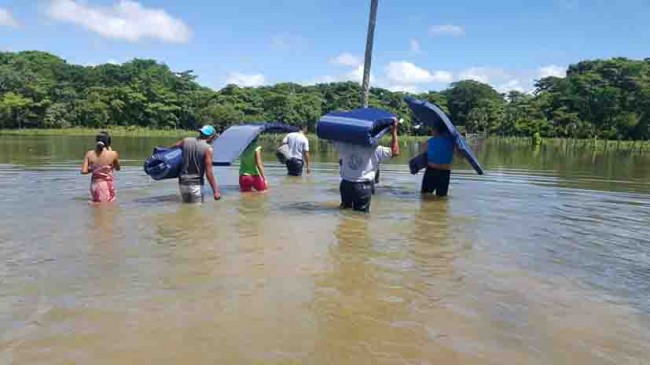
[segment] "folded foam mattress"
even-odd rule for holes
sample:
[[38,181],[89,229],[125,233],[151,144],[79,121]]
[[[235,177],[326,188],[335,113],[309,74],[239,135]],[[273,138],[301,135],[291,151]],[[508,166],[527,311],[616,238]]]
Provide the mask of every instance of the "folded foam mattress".
[[322,139],[366,146],[376,146],[383,135],[388,132],[396,117],[396,115],[380,109],[372,108],[360,108],[349,111],[337,111],[326,114],[319,121],[316,128],[317,136]]
[[236,125],[229,128],[220,135],[214,143],[213,148],[213,165],[218,166],[228,166],[232,164],[250,144],[254,140],[262,133],[284,133],[297,132],[299,128],[276,122],[268,123],[256,123]]

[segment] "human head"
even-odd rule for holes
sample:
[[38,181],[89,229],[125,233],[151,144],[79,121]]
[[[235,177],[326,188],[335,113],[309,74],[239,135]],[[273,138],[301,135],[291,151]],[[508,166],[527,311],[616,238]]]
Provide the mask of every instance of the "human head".
[[200,138],[207,140],[208,143],[213,142],[217,135],[216,130],[213,126],[209,125],[204,125],[203,127],[199,129],[200,134]]
[[306,124],[302,124],[301,126],[300,124],[300,129],[302,133],[307,134],[308,132],[308,125]]
[[431,131],[431,133],[433,136],[437,136],[443,134],[446,130],[441,123],[436,123],[432,126]]
[[102,131],[97,134],[95,139],[96,141],[96,145],[95,149],[97,152],[101,152],[105,148],[109,148],[111,145],[111,138],[107,131]]

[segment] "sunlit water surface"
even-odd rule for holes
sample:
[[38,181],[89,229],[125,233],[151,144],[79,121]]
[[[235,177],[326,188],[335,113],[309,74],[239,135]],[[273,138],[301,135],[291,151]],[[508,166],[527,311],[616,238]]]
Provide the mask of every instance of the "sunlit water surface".
[[558,150],[550,146],[517,148],[489,140],[473,144],[488,174],[479,178],[460,162],[452,177],[451,196],[444,200],[422,200],[417,193],[421,177],[408,174],[406,163],[415,148],[405,148],[404,156],[382,167],[382,179],[368,215],[339,211],[337,156],[326,144],[315,146],[313,175],[290,179],[266,148],[267,169],[272,190],[266,194],[239,194],[236,167],[215,169],[224,199],[199,206],[181,205],[175,181],[155,182],[142,173],[141,162],[155,145],[171,144],[171,139],[114,138],[127,167],[117,174],[118,203],[100,207],[87,204],[89,177],[77,174],[81,158],[93,139],[84,137],[0,137],[0,363],[134,363],[575,363],[646,363],[650,357],[650,156],[617,152],[599,153]]

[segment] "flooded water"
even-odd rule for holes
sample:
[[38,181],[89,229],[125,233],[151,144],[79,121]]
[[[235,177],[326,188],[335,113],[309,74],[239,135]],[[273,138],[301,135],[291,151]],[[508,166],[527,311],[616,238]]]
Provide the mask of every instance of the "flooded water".
[[545,146],[535,149],[485,141],[475,147],[488,175],[478,177],[460,162],[452,177],[451,196],[444,200],[422,200],[417,193],[421,177],[410,175],[405,164],[413,149],[406,149],[403,157],[382,166],[382,179],[368,216],[339,210],[337,156],[324,144],[317,150],[312,176],[299,179],[286,177],[284,169],[266,153],[271,190],[268,194],[239,194],[236,167],[215,170],[224,198],[196,206],[181,205],[175,181],[155,182],[142,173],[141,162],[155,145],[172,143],[170,139],[114,138],[126,166],[117,176],[118,203],[100,207],[87,204],[89,179],[77,173],[85,150],[92,146],[92,137],[0,137],[0,363],[32,364],[173,363],[331,363],[335,364],[384,363],[553,363],[647,363],[650,358],[650,154],[575,152]]

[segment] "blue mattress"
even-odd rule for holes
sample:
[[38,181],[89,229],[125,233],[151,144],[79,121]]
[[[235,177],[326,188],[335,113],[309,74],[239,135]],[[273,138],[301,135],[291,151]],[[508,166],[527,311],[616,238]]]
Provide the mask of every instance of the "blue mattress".
[[432,126],[442,123],[447,129],[457,148],[473,168],[479,175],[483,175],[484,172],[478,160],[464,138],[460,134],[448,117],[439,107],[431,103],[410,97],[403,98],[419,122]]
[[146,159],[143,167],[146,174],[150,176],[155,180],[159,180],[175,178],[179,176],[182,163],[182,150],[179,148],[169,148],[155,147],[152,156]]
[[421,170],[427,167],[428,165],[428,158],[427,153],[422,153],[417,156],[413,158],[409,161],[409,167],[411,174],[416,174]]
[[318,123],[316,128],[317,136],[322,139],[349,143],[358,145],[369,146],[376,146],[383,135],[388,132],[396,116],[384,110],[372,108],[361,108],[348,111],[337,111],[329,113],[323,116]]
[[[230,127],[216,140],[213,147],[214,153],[213,165],[218,166],[225,166],[230,165],[259,134],[264,132],[271,133],[286,133],[298,131],[299,128],[280,123],[272,122],[270,123],[245,124]],[[150,176],[155,180],[178,178],[182,164],[182,148],[171,148],[155,147],[152,156],[146,159],[143,167],[146,174]]]
[[214,143],[213,148],[214,152],[213,159],[213,165],[218,166],[228,166],[232,164],[250,144],[250,143],[262,133],[284,133],[297,132],[299,128],[275,122],[269,123],[256,123],[236,125],[229,128],[220,135]]

